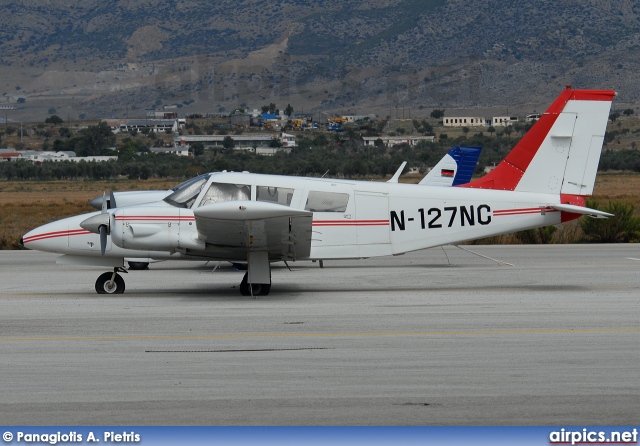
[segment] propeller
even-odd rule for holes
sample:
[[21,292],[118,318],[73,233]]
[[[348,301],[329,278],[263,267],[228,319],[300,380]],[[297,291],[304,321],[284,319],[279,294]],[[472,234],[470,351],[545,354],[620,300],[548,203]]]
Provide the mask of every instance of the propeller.
[[81,227],[86,230],[100,235],[100,244],[102,257],[105,255],[107,242],[107,237],[110,233],[110,215],[107,209],[108,209],[106,193],[103,193],[103,196],[101,209],[101,213],[84,220],[80,223]]
[[100,239],[101,255],[104,256],[105,254],[107,242],[107,227],[104,225],[100,225],[99,228]]

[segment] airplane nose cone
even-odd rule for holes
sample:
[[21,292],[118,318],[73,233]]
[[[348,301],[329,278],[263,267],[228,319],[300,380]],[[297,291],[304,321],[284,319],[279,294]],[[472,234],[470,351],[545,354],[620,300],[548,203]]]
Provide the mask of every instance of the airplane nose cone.
[[[98,210],[101,210],[102,208],[103,196],[99,196],[89,201],[89,204],[94,208]],[[107,198],[107,204],[108,204],[107,208],[109,208],[109,198]]]
[[24,246],[24,236],[22,236],[21,238],[20,236],[19,243],[23,248]]

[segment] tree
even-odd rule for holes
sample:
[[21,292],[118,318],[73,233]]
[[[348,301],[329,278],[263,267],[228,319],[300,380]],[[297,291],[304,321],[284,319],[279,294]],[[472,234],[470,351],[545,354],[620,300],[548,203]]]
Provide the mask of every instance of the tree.
[[277,112],[277,107],[275,103],[271,103],[268,105],[263,105],[261,108],[263,114],[270,113],[272,114]]
[[140,141],[127,138],[119,145],[117,149],[118,155],[118,159],[124,161],[130,161],[138,157],[137,156],[138,152],[148,152],[148,148],[142,143]]
[[290,118],[293,113],[294,109],[293,108],[290,104],[288,104],[284,111],[285,115],[289,116]]
[[445,110],[443,109],[435,109],[431,112],[430,116],[435,119],[439,119],[443,117],[444,117]]
[[224,149],[232,149],[235,147],[235,143],[234,139],[230,136],[225,136],[222,143]]
[[509,137],[513,131],[514,129],[510,126],[506,126],[503,132],[504,133]]
[[281,140],[275,137],[273,138],[272,138],[269,144],[269,147],[273,148],[277,148],[282,147],[282,145]]
[[78,144],[78,150],[76,150],[79,156],[90,156],[102,154],[106,149],[115,144],[115,136],[112,132],[110,127],[102,120],[97,126],[90,126],[86,129],[82,131],[82,136]]
[[462,131],[465,136],[469,133],[470,129],[469,127],[465,126],[463,126],[462,129]]
[[205,148],[203,143],[201,142],[194,142],[191,146],[192,152],[194,156],[201,156],[204,154],[204,150]]
[[63,137],[68,137],[69,139],[72,135],[71,131],[69,128],[65,127],[60,127],[58,131],[59,135]]
[[620,116],[620,113],[616,112],[615,113],[611,113],[609,116],[609,119],[613,122],[615,122],[617,118],[621,117]]
[[627,108],[629,109],[625,109],[623,112],[624,115],[629,116],[633,114],[634,114],[634,110],[631,108]]
[[496,132],[496,131],[495,127],[491,126],[489,126],[487,130],[490,134],[492,134]]

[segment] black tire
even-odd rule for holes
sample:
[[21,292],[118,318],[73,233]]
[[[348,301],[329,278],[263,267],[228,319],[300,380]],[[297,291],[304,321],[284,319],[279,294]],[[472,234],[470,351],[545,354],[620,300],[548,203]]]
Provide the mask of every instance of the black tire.
[[241,271],[246,271],[248,268],[248,264],[246,263],[238,263],[232,262],[232,266],[238,270]]
[[128,263],[129,267],[129,270],[145,270],[149,268],[149,263],[147,262],[133,262],[129,261]]
[[124,293],[125,289],[125,283],[123,279],[120,275],[116,274],[113,288],[109,288],[108,284],[111,280],[113,273],[111,272],[105,272],[99,276],[95,284],[95,289],[98,294],[120,294]]
[[257,295],[263,296],[268,295],[270,291],[271,284],[251,284],[251,290],[248,281],[248,274],[246,272],[240,285],[240,289],[241,295],[246,296],[259,296]]

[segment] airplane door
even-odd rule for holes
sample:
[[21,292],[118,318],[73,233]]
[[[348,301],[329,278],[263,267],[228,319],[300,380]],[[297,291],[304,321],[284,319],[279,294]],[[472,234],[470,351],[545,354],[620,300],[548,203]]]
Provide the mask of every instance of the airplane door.
[[[312,245],[318,247],[340,247],[338,257],[349,256],[345,253],[353,251],[352,247],[356,244],[356,223],[355,216],[356,206],[352,187],[348,184],[334,183],[319,183],[311,186],[306,192],[306,199],[305,210],[313,211],[313,222]],[[331,253],[337,253],[336,249],[332,249]]]
[[381,244],[386,244],[390,243],[389,225],[389,213],[388,196],[382,193],[366,192],[356,191],[356,210],[357,230],[357,239],[358,245]]

